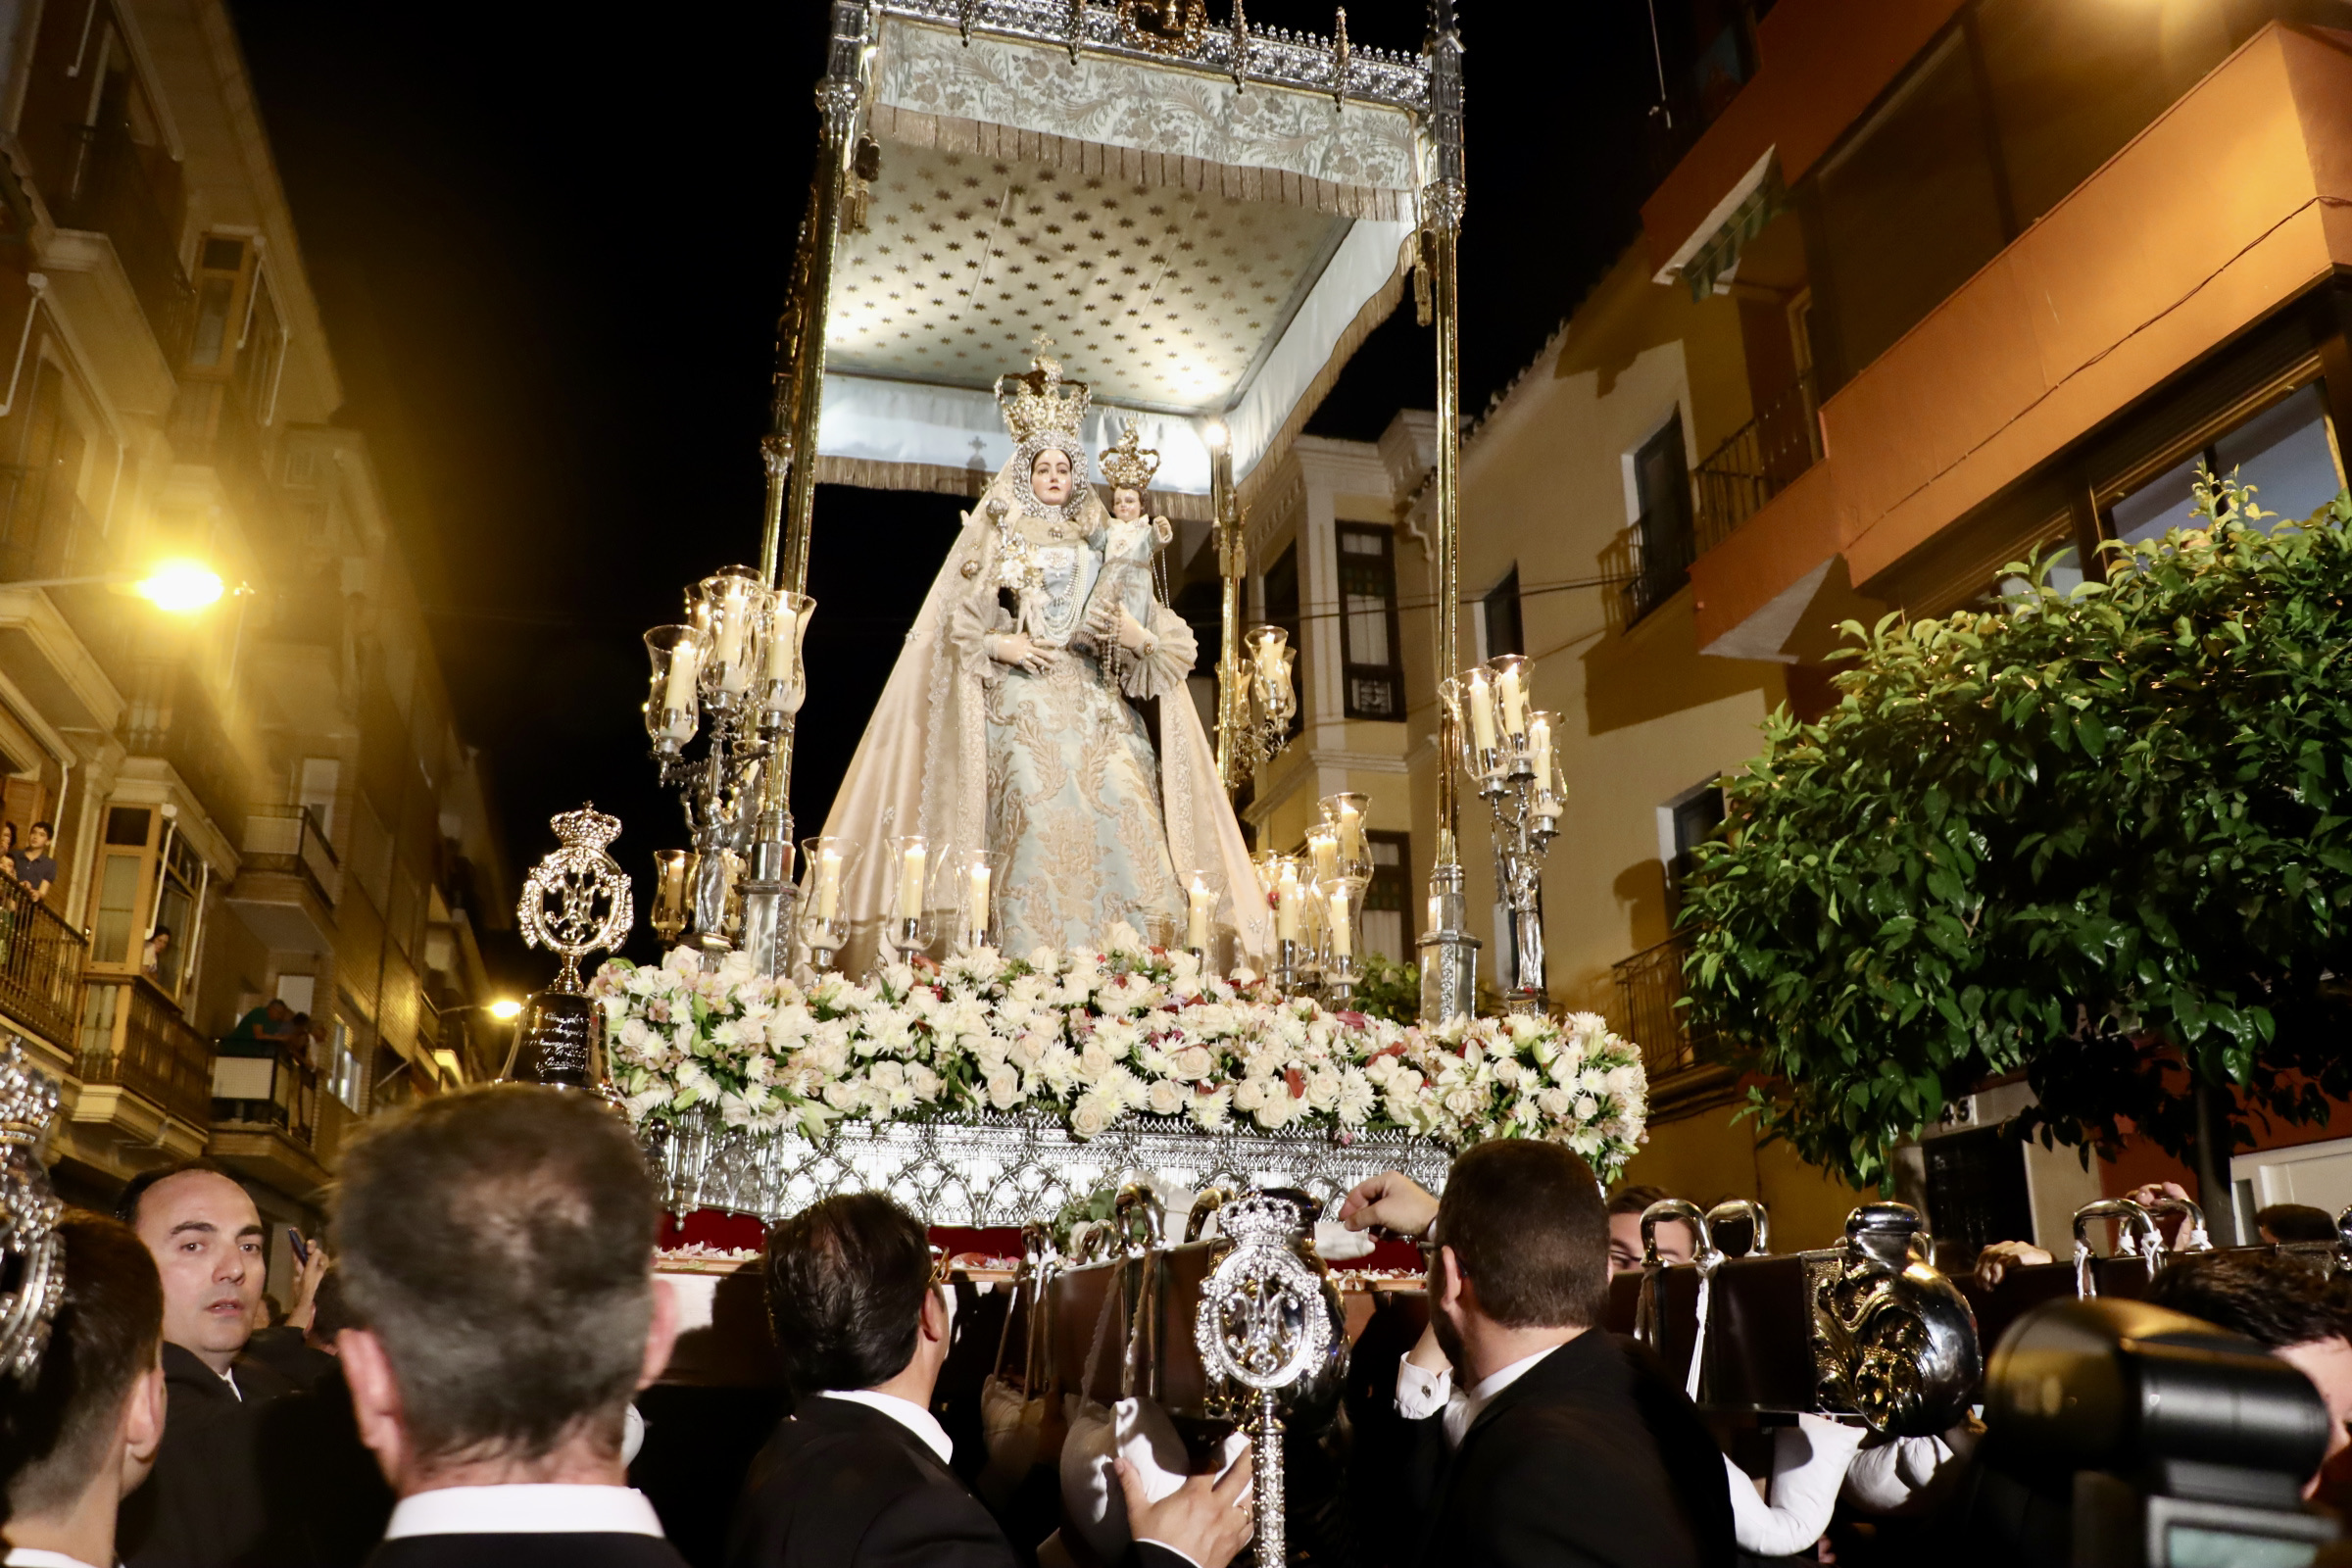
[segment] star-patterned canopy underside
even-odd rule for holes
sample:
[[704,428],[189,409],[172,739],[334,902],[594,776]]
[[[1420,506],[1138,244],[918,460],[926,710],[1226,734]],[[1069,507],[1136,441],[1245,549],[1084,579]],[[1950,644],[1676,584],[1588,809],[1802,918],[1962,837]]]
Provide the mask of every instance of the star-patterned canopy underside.
[[1068,377],[1089,383],[1098,399],[1125,406],[1206,413],[1230,405],[1266,346],[1280,335],[1348,223],[1317,211],[1063,171],[1047,164],[885,144],[880,177],[871,186],[865,227],[842,234],[828,319],[829,368],[937,385],[987,388],[1003,373],[1024,370],[1035,333],[1050,332]]

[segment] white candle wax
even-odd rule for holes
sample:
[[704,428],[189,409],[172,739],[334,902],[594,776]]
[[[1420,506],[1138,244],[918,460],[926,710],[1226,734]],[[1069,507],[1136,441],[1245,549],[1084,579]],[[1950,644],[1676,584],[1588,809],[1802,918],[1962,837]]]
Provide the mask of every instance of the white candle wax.
[[1327,913],[1334,957],[1347,958],[1352,956],[1352,935],[1348,910],[1348,899],[1337,894],[1328,901]]
[[1469,681],[1468,704],[1475,747],[1482,752],[1493,749],[1496,743],[1496,720],[1493,690],[1485,670],[1473,671]]
[[1503,727],[1505,732],[1515,737],[1524,735],[1527,725],[1527,706],[1521,677],[1517,667],[1507,666],[1498,674],[1497,684]]
[[839,851],[827,848],[819,855],[814,901],[814,911],[818,921],[830,923],[837,916],[840,895],[842,858]]
[[1537,789],[1548,789],[1551,777],[1551,740],[1548,723],[1539,715],[1530,722],[1528,733],[1529,758]]
[[1355,861],[1365,858],[1365,846],[1361,814],[1352,802],[1343,801],[1340,806],[1338,816],[1339,851],[1343,858]]
[[699,645],[693,641],[682,639],[672,651],[664,687],[663,706],[666,710],[693,713],[697,708],[695,692],[699,662]]
[[1208,949],[1214,897],[1212,890],[1200,882],[1195,882],[1189,891],[1188,947],[1204,953]]
[[738,597],[724,604],[719,612],[714,658],[717,664],[721,689],[730,693],[740,692],[748,683],[750,671],[745,667],[744,647],[748,630],[748,609]]
[[927,848],[920,844],[906,848],[902,857],[898,914],[901,919],[918,918],[923,909],[923,886],[927,856]]
[[972,933],[984,932],[989,924],[989,914],[992,869],[983,863],[970,866],[967,874],[968,894],[967,900],[966,924]]
[[1301,891],[1294,868],[1286,866],[1278,887],[1276,912],[1277,936],[1279,940],[1296,941],[1299,939],[1301,922]]
[[1328,881],[1337,875],[1339,856],[1338,840],[1332,832],[1320,830],[1309,837],[1309,847],[1317,880]]

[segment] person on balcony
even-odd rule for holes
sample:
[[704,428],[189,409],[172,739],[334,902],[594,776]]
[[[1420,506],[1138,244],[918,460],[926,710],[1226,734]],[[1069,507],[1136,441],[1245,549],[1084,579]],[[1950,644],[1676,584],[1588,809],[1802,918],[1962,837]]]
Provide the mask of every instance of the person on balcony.
[[221,1054],[255,1056],[270,1055],[273,1050],[294,1036],[297,1015],[282,998],[272,997],[267,1003],[248,1011],[220,1043]]
[[169,926],[158,925],[142,948],[141,968],[143,973],[151,977],[158,976],[163,956],[169,950],[173,934]]
[[54,824],[37,820],[26,830],[24,847],[11,856],[13,874],[27,890],[35,902],[43,902],[56,881],[58,866],[51,853]]

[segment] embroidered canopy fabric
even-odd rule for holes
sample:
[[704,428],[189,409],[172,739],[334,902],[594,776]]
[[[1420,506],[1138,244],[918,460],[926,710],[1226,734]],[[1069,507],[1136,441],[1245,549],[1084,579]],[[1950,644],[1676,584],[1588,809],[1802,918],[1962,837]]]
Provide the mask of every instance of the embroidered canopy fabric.
[[[818,474],[829,481],[974,494],[1010,453],[990,389],[997,375],[1024,367],[1035,334],[1049,333],[1068,375],[1095,388],[1089,440],[1105,446],[1127,418],[1164,458],[1153,487],[1176,514],[1205,516],[1210,465],[1202,425],[1224,419],[1242,480],[1287,446],[1364,334],[1396,306],[1411,258],[1423,156],[1416,108],[1427,101],[1423,64],[1282,34],[1245,40],[1241,88],[1233,80],[1233,39],[1216,31],[1172,54],[1140,46],[1110,7],[895,0],[880,7],[864,127],[880,146],[880,171],[837,247],[828,311]],[[1053,27],[1070,18],[1085,36],[1076,54]]]

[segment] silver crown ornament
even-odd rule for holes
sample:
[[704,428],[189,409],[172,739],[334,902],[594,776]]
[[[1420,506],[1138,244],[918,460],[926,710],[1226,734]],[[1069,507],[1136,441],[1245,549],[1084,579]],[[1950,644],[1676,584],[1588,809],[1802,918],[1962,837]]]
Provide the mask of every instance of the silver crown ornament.
[[38,1369],[65,1288],[63,1241],[55,1232],[63,1207],[52,1192],[39,1152],[60,1106],[57,1084],[31,1067],[13,1039],[0,1046],[0,1375],[27,1383]]
[[607,1069],[603,1012],[583,991],[578,963],[593,951],[618,949],[634,920],[631,881],[607,850],[622,829],[619,820],[587,805],[550,819],[561,847],[540,859],[526,876],[516,913],[526,945],[557,953],[563,960],[557,979],[526,1002],[501,1081],[536,1083],[592,1092],[618,1102]]

